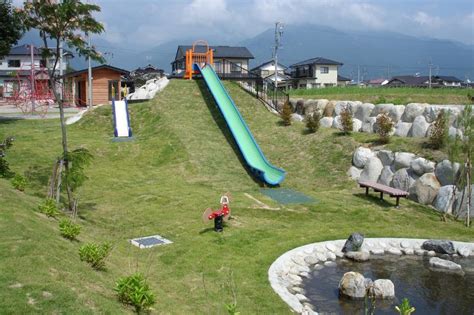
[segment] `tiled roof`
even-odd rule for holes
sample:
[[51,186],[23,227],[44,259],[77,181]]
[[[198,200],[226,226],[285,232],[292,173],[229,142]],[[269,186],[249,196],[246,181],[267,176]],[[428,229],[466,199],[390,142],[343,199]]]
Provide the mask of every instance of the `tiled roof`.
[[308,59],[294,64],[289,67],[294,67],[299,66],[316,64],[321,65],[343,65],[343,63],[336,61],[320,57],[316,57],[314,58]]

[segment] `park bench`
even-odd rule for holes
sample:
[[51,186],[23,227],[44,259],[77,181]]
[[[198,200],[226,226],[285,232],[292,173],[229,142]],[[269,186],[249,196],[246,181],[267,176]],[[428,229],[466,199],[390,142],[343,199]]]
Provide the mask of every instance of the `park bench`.
[[396,206],[398,209],[399,205],[399,201],[400,197],[405,198],[408,196],[408,192],[378,183],[369,181],[359,181],[359,186],[362,188],[366,188],[366,194],[367,196],[369,192],[369,188],[371,188],[376,192],[380,192],[380,199],[383,200],[383,194],[385,193],[389,195],[391,197],[395,197],[396,199]]

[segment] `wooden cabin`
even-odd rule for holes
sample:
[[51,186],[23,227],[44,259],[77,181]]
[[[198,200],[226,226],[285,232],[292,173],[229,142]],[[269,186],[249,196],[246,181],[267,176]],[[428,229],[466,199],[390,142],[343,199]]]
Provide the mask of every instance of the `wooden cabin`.
[[[108,65],[101,65],[92,68],[92,105],[105,104],[110,104],[112,100],[113,96],[118,100],[121,93],[121,75],[128,75],[129,71]],[[72,106],[87,106],[88,102],[88,68],[81,70],[72,72],[64,75],[65,81],[65,98]],[[114,90],[115,95],[112,95]]]

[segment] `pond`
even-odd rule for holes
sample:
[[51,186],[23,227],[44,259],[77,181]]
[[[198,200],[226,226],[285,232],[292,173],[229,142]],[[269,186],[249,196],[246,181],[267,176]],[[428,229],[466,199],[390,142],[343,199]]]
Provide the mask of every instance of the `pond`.
[[325,267],[319,270],[311,270],[311,277],[303,282],[303,287],[310,302],[319,314],[364,314],[365,302],[343,298],[339,299],[338,284],[344,273],[351,271],[360,272],[364,277],[374,279],[389,279],[394,283],[396,298],[391,300],[377,300],[375,307],[375,314],[396,314],[394,307],[400,304],[403,298],[408,298],[412,306],[416,308],[414,315],[429,314],[458,314],[474,315],[474,258],[452,259],[463,267],[464,275],[439,271],[435,271],[428,266],[429,257],[413,256],[386,256],[372,257],[368,262],[354,262],[343,259],[338,259],[335,265]]

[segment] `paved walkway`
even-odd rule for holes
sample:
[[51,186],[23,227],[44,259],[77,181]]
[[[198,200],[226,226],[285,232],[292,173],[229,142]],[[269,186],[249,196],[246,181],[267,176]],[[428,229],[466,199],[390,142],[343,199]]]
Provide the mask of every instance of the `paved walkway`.
[[[59,112],[59,107],[55,104],[50,106],[45,114],[41,112],[29,113],[24,113],[18,108],[12,105],[5,105],[1,104],[0,107],[0,120],[19,119],[57,119],[60,117]],[[64,109],[65,113],[65,117],[70,117],[85,109],[85,108],[69,107]]]

